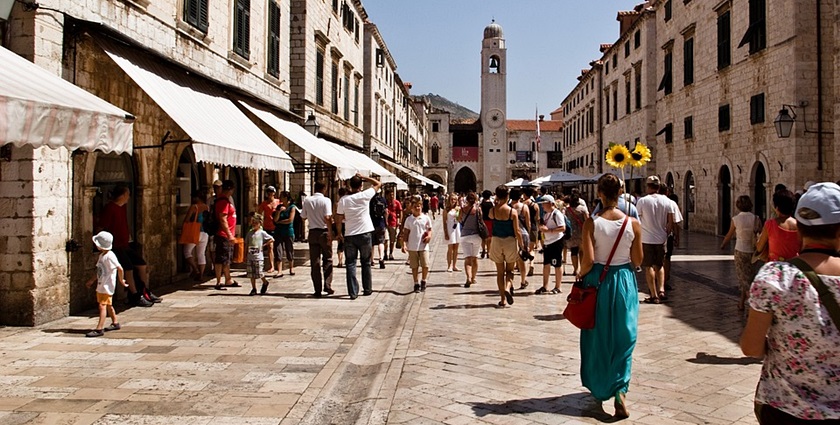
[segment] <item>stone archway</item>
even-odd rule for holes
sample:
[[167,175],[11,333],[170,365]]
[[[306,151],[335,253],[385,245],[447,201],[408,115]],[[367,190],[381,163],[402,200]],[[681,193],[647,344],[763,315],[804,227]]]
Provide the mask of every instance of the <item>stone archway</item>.
[[445,186],[446,185],[444,179],[438,175],[436,174],[432,174],[427,176],[426,177],[440,184]]
[[767,180],[767,174],[763,162],[756,162],[753,168],[751,179],[752,196],[754,207],[754,213],[760,217],[763,222],[767,215],[767,190],[766,186]]
[[454,192],[459,193],[465,193],[477,190],[477,184],[476,177],[473,171],[468,167],[462,167],[457,173],[455,177],[454,184]]
[[684,199],[683,197],[684,204],[682,213],[683,215],[684,229],[688,230],[690,217],[695,213],[695,193],[696,191],[694,175],[690,170],[686,172],[684,180]]

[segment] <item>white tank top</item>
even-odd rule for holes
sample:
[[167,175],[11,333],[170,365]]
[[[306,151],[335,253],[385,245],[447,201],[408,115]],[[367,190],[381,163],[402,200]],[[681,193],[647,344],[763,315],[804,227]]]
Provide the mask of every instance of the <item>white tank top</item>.
[[[597,216],[594,220],[594,263],[606,264],[624,219],[613,221]],[[614,254],[610,265],[621,265],[630,263],[630,251],[635,235],[632,227],[632,223],[628,221],[624,233]]]
[[752,253],[755,249],[756,236],[755,235],[757,216],[750,212],[741,212],[732,218],[736,228],[736,239],[735,250],[747,253]]

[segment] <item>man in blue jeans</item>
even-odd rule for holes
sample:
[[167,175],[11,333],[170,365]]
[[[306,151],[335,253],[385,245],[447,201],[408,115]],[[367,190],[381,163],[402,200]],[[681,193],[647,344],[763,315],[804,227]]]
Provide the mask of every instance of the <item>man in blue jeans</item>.
[[[349,194],[339,200],[336,210],[336,224],[339,241],[344,240],[344,247],[348,293],[352,301],[358,297],[359,288],[356,273],[356,261],[360,256],[362,271],[362,278],[363,296],[372,295],[371,255],[372,247],[372,234],[374,227],[370,215],[370,201],[380,188],[382,183],[374,179],[358,174],[348,180]],[[364,181],[371,183],[371,187],[363,191],[361,190]],[[344,235],[340,232],[344,225]]]

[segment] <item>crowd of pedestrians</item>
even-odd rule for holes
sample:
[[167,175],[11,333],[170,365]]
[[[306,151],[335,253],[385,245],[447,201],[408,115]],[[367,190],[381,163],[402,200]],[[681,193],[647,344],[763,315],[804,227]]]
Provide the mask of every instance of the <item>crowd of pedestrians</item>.
[[[243,243],[246,275],[251,283],[250,295],[266,294],[272,280],[283,276],[286,261],[289,275],[295,275],[294,241],[307,241],[314,298],[333,295],[333,242],[338,241],[338,266],[345,268],[347,294],[351,300],[373,294],[373,266],[384,269],[396,250],[406,254],[415,293],[428,290],[431,265],[429,247],[433,233],[439,229],[446,243],[446,272],[459,272],[458,257],[463,253],[464,288],[476,285],[480,259],[489,258],[494,265],[499,309],[515,303],[515,291],[527,289],[536,255],[542,254],[542,284],[532,292],[538,295],[562,294],[567,263],[578,286],[598,288],[594,328],[580,330],[581,381],[597,400],[613,399],[618,420],[630,416],[625,397],[630,383],[640,301],[636,273],[643,272],[647,294],[642,303],[663,304],[671,289],[669,260],[680,243],[681,212],[676,198],[654,175],[645,178],[645,196],[634,197],[624,193],[624,181],[609,172],[598,179],[591,210],[577,189],[562,197],[529,188],[500,187],[480,193],[419,194],[399,196],[374,178],[357,175],[348,180],[335,201],[327,198],[325,182],[315,182],[314,193],[297,206],[289,192],[266,186],[264,199],[248,218]],[[765,358],[756,396],[756,415],[760,423],[834,423],[839,419],[840,367],[835,360],[840,352],[840,259],[840,186],[833,183],[810,183],[799,195],[779,186],[772,196],[772,216],[762,222],[749,196],[738,196],[736,206],[738,210],[719,248],[727,249],[734,238],[734,261],[740,295],[736,308],[750,312],[740,343],[745,355]],[[129,187],[117,186],[101,215],[94,243],[100,252],[96,274],[86,285],[96,284],[99,322],[87,336],[94,337],[121,328],[112,304],[117,284],[127,287],[129,303],[146,307],[162,300],[148,290],[148,273],[141,247],[129,240],[126,205],[130,198]],[[214,182],[214,198],[208,203],[201,192],[193,193],[179,239],[191,278],[202,281],[209,249],[217,291],[239,286],[231,277],[236,235],[237,210],[232,199],[234,184],[230,180]],[[110,315],[111,326],[103,326]]]

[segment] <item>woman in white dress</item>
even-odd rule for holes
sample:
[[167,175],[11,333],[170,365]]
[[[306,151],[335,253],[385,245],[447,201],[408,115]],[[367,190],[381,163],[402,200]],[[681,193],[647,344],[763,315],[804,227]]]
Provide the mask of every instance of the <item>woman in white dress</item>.
[[459,217],[459,213],[460,209],[457,195],[453,193],[447,198],[445,210],[445,214],[443,214],[443,234],[448,244],[447,261],[447,272],[460,271],[457,267],[457,263],[459,247],[461,237]]

